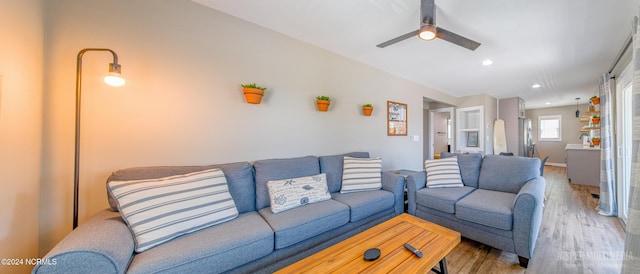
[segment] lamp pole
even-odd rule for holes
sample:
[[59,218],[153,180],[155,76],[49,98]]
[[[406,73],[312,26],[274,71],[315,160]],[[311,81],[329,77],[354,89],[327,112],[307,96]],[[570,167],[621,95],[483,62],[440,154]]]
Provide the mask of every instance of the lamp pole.
[[[113,50],[104,48],[87,48],[80,50],[77,56],[76,82],[76,86],[75,90],[76,92],[75,125],[75,137],[74,180],[74,201],[73,205],[74,209],[73,216],[73,230],[78,226],[78,214],[79,192],[79,174],[80,152],[80,143],[81,101],[82,79],[82,58],[85,53],[91,51],[106,51],[111,53],[113,57],[113,63],[110,63],[109,70],[112,73],[120,74],[120,66],[118,63],[118,59],[117,55]],[[120,85],[124,84],[123,81]]]

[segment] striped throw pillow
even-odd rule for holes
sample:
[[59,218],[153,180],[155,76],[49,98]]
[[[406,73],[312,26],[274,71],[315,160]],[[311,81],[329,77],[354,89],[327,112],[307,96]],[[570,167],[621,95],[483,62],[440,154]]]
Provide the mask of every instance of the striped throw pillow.
[[343,170],[342,185],[340,193],[347,193],[360,191],[377,190],[382,189],[381,176],[382,162],[381,158],[355,158],[344,156]]
[[428,188],[451,187],[463,187],[464,185],[461,178],[457,157],[452,157],[448,158],[435,160],[425,160],[425,167],[427,180],[426,185]]
[[219,169],[210,169],[197,172],[155,179],[124,181],[112,181],[107,184],[108,190],[114,198],[122,216],[134,236],[136,252],[142,252],[180,236],[236,218],[239,214],[230,194],[224,173]]

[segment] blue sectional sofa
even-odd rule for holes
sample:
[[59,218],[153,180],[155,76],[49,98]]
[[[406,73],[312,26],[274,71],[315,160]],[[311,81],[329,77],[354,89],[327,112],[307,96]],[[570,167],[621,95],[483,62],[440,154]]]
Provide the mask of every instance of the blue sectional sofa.
[[407,179],[408,199],[408,213],[459,232],[462,236],[508,252],[517,253],[520,265],[526,267],[530,258],[532,257],[542,218],[545,184],[545,179],[540,176],[540,159],[510,156],[487,155],[483,158],[481,154],[460,154],[442,153],[441,158],[456,156],[464,186],[447,188],[427,188],[425,185],[427,173],[422,172],[409,175]]
[[[382,189],[340,194],[344,156],[366,158],[370,155],[364,151],[342,155],[262,160],[252,163],[245,162],[206,166],[156,167],[131,168],[114,172],[107,181],[159,178],[219,167],[224,172],[230,193],[240,215],[232,220],[185,235],[140,253],[134,252],[134,238],[119,212],[115,211],[114,200],[110,199],[111,208],[98,213],[87,220],[55,246],[45,257],[55,261],[56,265],[40,265],[33,269],[34,273],[270,273],[402,213],[404,204],[404,178],[389,172],[382,172]],[[275,214],[271,212],[269,195],[266,183],[270,181],[321,174],[325,172],[331,199],[306,205]]]

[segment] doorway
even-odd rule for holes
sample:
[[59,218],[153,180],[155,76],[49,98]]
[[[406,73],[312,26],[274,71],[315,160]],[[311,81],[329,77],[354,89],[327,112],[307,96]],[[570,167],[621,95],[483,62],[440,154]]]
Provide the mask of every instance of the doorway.
[[623,71],[618,78],[616,89],[616,137],[617,153],[616,162],[617,170],[616,179],[618,212],[618,216],[622,221],[623,226],[626,227],[628,216],[628,211],[630,188],[632,135],[632,82],[632,66],[630,63]]
[[430,122],[429,125],[430,128],[429,133],[430,139],[428,159],[433,159],[440,156],[438,155],[442,152],[451,152],[451,148],[454,148],[453,139],[453,127],[454,107],[449,107],[445,108],[434,109],[429,111]]

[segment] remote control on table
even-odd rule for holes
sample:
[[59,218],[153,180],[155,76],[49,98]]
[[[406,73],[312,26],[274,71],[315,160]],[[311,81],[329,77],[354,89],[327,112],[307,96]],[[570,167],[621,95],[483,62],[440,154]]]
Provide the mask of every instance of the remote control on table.
[[406,244],[405,242],[404,247],[413,253],[419,258],[422,258],[423,255],[422,252],[414,247],[407,243]]

